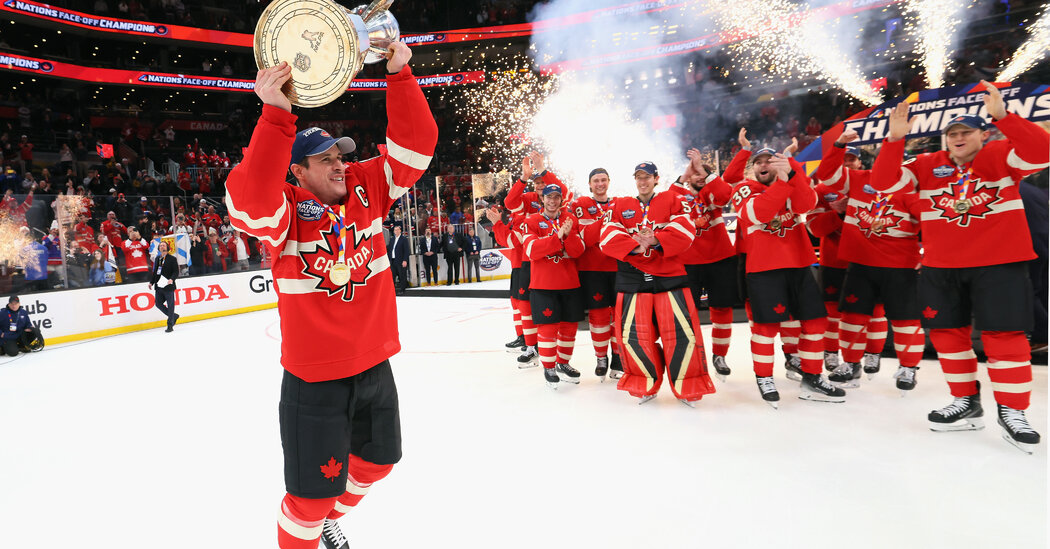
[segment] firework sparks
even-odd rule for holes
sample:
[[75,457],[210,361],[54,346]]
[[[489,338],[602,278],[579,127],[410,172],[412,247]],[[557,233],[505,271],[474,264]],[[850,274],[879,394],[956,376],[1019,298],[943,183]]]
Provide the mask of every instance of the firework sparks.
[[904,14],[912,28],[918,32],[917,50],[929,82],[930,88],[938,88],[943,87],[953,51],[953,43],[965,9],[971,8],[974,4],[973,0],[968,1],[950,0],[910,0],[905,5]]
[[879,105],[883,100],[879,92],[873,89],[850,56],[839,47],[833,32],[820,9],[808,10],[807,6],[784,0],[746,0],[724,5],[713,13],[720,26],[733,36],[728,37],[743,39],[729,47],[738,67],[761,74],[769,81],[775,78],[792,79],[814,77],[828,82],[868,105]]
[[997,81],[1004,82],[1011,82],[1046,57],[1047,53],[1050,49],[1050,3],[1044,9],[1036,22],[1028,28],[1029,36],[1025,43],[1016,51],[1009,63],[997,77]]

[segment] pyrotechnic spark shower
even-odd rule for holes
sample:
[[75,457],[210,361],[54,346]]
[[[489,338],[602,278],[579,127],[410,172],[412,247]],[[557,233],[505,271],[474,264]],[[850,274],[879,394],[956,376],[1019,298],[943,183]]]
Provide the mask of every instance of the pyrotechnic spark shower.
[[917,53],[926,72],[930,88],[939,88],[944,86],[944,80],[953,52],[953,40],[956,36],[957,28],[962,21],[964,10],[969,9],[974,5],[973,0],[910,0],[905,5],[904,14],[913,30],[917,35]]
[[870,85],[848,53],[841,50],[827,20],[822,20],[820,10],[807,10],[807,6],[784,0],[746,0],[727,4],[716,10],[715,15],[723,31],[746,29],[746,39],[729,46],[738,67],[766,75],[767,80],[774,76],[789,79],[812,77],[828,82],[868,105],[879,105],[884,99]]
[[1045,4],[1042,12],[1037,21],[1028,28],[1029,36],[1025,43],[1016,51],[1010,61],[997,77],[997,81],[1004,82],[1011,82],[1045,58],[1050,48],[1050,8],[1050,4]]

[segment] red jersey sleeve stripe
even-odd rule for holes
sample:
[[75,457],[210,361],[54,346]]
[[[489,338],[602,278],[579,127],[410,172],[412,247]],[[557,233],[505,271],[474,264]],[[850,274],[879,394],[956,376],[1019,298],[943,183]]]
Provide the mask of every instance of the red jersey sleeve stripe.
[[1029,162],[1021,158],[1017,153],[1016,149],[1011,149],[1007,157],[1007,163],[1009,166],[1022,171],[1033,171],[1047,168],[1050,164],[1046,163]]

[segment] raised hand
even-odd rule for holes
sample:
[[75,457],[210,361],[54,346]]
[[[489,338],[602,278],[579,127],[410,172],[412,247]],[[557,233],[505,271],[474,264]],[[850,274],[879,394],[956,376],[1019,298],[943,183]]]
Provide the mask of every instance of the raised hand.
[[538,151],[532,151],[529,156],[531,161],[533,171],[537,174],[542,173],[545,169],[545,159],[542,153]]
[[798,148],[798,142],[797,138],[793,137],[792,142],[789,146],[785,148],[783,154],[786,156],[793,156],[797,152]]
[[279,108],[291,112],[291,102],[282,88],[291,78],[291,66],[286,62],[282,62],[272,67],[258,71],[254,91],[264,104]]
[[901,101],[891,112],[889,116],[889,132],[888,141],[897,141],[906,137],[911,128],[911,124],[912,120],[909,116],[909,106],[907,102]]
[[742,147],[742,148],[746,149],[750,149],[751,143],[746,137],[746,128],[741,128],[738,135],[738,141]]
[[485,210],[485,214],[487,218],[488,218],[490,222],[494,223],[498,222],[501,218],[501,216],[497,208],[494,206]]
[[1006,117],[1007,113],[1005,104],[1001,92],[991,83],[981,79],[981,84],[986,88],[987,94],[982,97],[985,104],[988,114],[992,116],[994,120],[1000,120]]
[[533,174],[533,167],[530,154],[525,156],[522,161],[522,175],[521,180],[527,181],[531,179]]
[[385,56],[388,60],[386,68],[388,73],[394,74],[399,73],[412,57],[412,53],[411,48],[404,43],[399,41],[391,42],[391,43]]
[[786,181],[788,180],[788,175],[791,170],[790,162],[786,156],[782,154],[775,154],[769,163],[770,167],[776,172],[779,179]]
[[859,139],[859,134],[854,130],[845,130],[839,137],[836,141],[836,143],[845,144]]

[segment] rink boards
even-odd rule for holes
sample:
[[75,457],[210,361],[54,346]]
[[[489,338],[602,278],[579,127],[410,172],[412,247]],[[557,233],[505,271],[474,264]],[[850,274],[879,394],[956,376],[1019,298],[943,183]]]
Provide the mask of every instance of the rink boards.
[[[29,312],[32,323],[39,327],[48,345],[163,327],[166,319],[155,307],[153,291],[144,283],[124,284],[44,293],[20,295],[20,303]],[[277,307],[277,295],[274,290],[271,271],[266,270],[222,274],[181,279],[177,281],[176,300],[176,311],[180,316],[180,323]]]

